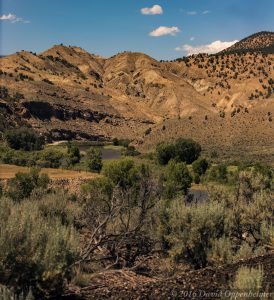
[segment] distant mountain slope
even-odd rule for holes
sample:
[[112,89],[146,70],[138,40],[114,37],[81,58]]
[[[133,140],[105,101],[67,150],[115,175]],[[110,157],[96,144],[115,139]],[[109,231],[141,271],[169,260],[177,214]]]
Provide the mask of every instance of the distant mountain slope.
[[222,51],[221,53],[252,52],[256,51],[259,52],[267,53],[269,54],[274,53],[274,32],[261,31],[263,32],[259,32],[247,37],[236,43],[232,46]]
[[255,145],[263,144],[274,135],[272,119],[274,115],[274,54],[251,53],[212,55],[199,54],[171,62],[160,62],[142,53],[125,52],[106,58],[91,54],[79,47],[57,45],[40,54],[24,51],[0,58],[0,132],[9,127],[28,125],[52,140],[69,139],[94,139],[131,138],[146,151],[154,146],[159,140],[182,136],[194,136],[203,144],[231,144],[251,141]]

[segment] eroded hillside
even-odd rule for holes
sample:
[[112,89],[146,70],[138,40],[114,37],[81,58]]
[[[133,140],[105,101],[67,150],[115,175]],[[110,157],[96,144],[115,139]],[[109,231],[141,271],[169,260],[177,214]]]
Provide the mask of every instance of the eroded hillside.
[[[1,114],[0,126],[2,131],[9,127],[27,125],[31,126],[52,140],[69,139],[111,139],[115,137],[127,137],[134,140],[144,150],[148,150],[160,140],[173,138],[177,136],[191,136],[199,140],[202,144],[234,146],[238,144],[256,146],[270,144],[274,134],[272,119],[274,112],[274,54],[267,54],[259,52],[233,53],[222,53],[215,55],[200,54],[170,62],[158,61],[142,53],[123,52],[107,59],[89,53],[78,47],[58,45],[40,54],[23,51],[6,57],[1,58],[1,100],[0,104]],[[147,128],[151,128],[150,134],[144,135]]]

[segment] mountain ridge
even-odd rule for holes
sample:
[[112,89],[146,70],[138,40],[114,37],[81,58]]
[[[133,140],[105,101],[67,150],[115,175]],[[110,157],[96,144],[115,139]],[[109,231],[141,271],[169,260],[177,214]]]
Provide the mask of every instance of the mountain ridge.
[[[133,52],[123,52],[106,59],[98,55],[91,54],[79,47],[56,45],[39,54],[23,51],[1,58],[0,109],[2,113],[0,120],[0,130],[24,124],[32,127],[50,140],[71,139],[96,139],[129,138],[146,151],[163,136],[168,139],[176,135],[176,128],[181,128],[179,135],[196,137],[201,143],[206,145],[210,135],[218,135],[211,143],[225,144],[240,143],[242,134],[247,134],[247,139],[256,143],[255,133],[259,144],[265,140],[264,134],[270,137],[273,133],[272,123],[274,92],[274,55],[259,53],[232,53],[212,55],[200,54],[169,62],[158,61],[143,53]],[[215,129],[200,125],[206,122],[212,124],[220,124]],[[257,128],[253,131],[244,128],[251,125]],[[161,130],[165,127],[170,127],[164,132],[169,132],[167,137]],[[148,128],[152,129],[149,135],[144,134]],[[215,130],[221,124],[226,127]],[[242,125],[248,120],[248,125]]]
[[235,53],[254,52],[260,52],[269,54],[273,54],[274,52],[274,32],[268,31],[262,31],[251,35],[241,40],[230,47],[220,52],[221,53]]

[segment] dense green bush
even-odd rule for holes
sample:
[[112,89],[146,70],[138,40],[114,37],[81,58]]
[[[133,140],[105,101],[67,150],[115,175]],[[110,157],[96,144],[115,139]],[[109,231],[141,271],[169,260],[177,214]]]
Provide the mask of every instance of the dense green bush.
[[159,163],[159,164],[164,165],[166,165],[171,159],[175,157],[175,149],[173,144],[165,143],[161,143],[157,145],[156,150],[156,156]]
[[93,147],[89,149],[86,154],[86,158],[85,162],[88,170],[90,171],[94,171],[99,172],[102,168],[102,154],[100,150],[96,148]]
[[69,167],[71,164],[72,166],[80,162],[81,156],[79,148],[73,143],[69,142],[67,145],[67,149],[68,163]]
[[205,174],[209,166],[209,165],[208,161],[204,158],[198,158],[197,160],[192,163],[192,167],[194,175],[194,182],[198,184],[200,181],[200,177]]
[[122,159],[124,160],[110,162],[104,165],[102,171],[104,175],[110,179],[113,184],[119,186],[123,188],[128,188],[135,185],[138,181],[140,177],[139,168],[139,167],[135,165],[133,160],[127,159]]
[[157,145],[156,150],[156,155],[159,163],[163,165],[168,163],[170,159],[174,159],[179,162],[185,162],[190,165],[193,161],[197,160],[200,154],[201,150],[201,146],[196,142],[191,139],[186,139],[180,138],[175,141],[175,143],[161,143]]
[[185,162],[188,164],[190,164],[196,160],[197,160],[201,152],[201,147],[198,143],[191,139],[185,139],[181,138],[175,141],[175,151],[176,155],[175,159],[179,161]]
[[25,198],[29,197],[35,188],[36,189],[46,189],[49,182],[49,178],[47,174],[43,174],[39,175],[39,169],[33,169],[28,173],[17,173],[14,178],[10,179],[8,183],[7,195],[15,201],[21,201]]
[[37,157],[37,152],[26,151],[18,150],[14,150],[7,147],[0,147],[0,159],[2,163],[8,164],[12,164],[20,166],[26,166],[30,167],[36,165]]
[[27,128],[20,128],[16,129],[12,129],[5,132],[5,139],[10,147],[13,149],[17,150],[21,149],[26,151],[37,150],[41,150],[44,144],[44,139],[36,133],[33,129]]
[[179,194],[186,194],[188,189],[190,188],[192,181],[192,179],[190,175],[187,167],[185,163],[181,162],[182,163],[177,163],[173,160],[170,160],[164,175],[165,183],[164,188],[165,186],[165,196],[170,199],[175,197]]
[[36,162],[36,165],[42,168],[58,168],[61,166],[65,156],[64,155],[61,151],[58,151],[50,149],[44,149],[46,150],[39,152],[41,153],[37,153],[38,159]]
[[209,165],[208,161],[204,158],[198,158],[197,160],[192,163],[192,168],[194,173],[198,174],[199,176],[204,175],[207,170]]
[[122,146],[126,148],[128,147],[131,141],[128,139],[120,139],[114,138],[113,141],[113,145],[116,146]]
[[14,203],[5,198],[1,198],[0,205],[0,283],[1,283],[13,288],[15,292],[23,292],[26,294],[31,290],[36,299],[46,299],[52,297],[58,297],[62,294],[66,280],[71,279],[71,275],[70,265],[77,260],[79,256],[78,247],[79,243],[78,239],[78,235],[72,226],[67,226],[63,225],[57,216],[48,216],[43,218],[38,208],[39,201],[27,200],[20,203]]
[[82,186],[82,190],[85,194],[89,194],[90,195],[92,199],[96,199],[100,197],[101,197],[101,200],[98,201],[100,201],[108,199],[110,199],[111,196],[113,191],[114,186],[112,181],[107,177],[101,177],[99,178],[95,178],[94,180],[90,180],[87,184],[85,184]]
[[65,155],[60,151],[50,149],[46,149],[39,151],[32,151],[14,150],[7,147],[0,147],[0,161],[7,164],[12,164],[20,166],[25,166],[29,167],[36,166],[43,168],[43,167],[48,168],[59,168],[62,164],[65,159]]

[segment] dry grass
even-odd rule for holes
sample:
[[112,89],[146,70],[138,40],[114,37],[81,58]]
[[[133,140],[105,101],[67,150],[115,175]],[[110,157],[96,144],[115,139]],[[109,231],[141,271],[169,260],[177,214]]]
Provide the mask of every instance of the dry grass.
[[[96,177],[100,175],[93,173],[81,171],[74,171],[70,170],[58,169],[42,168],[40,173],[44,173],[48,174],[51,179],[61,179],[59,178],[66,179],[91,179]],[[16,173],[21,172],[29,172],[30,168],[17,166],[13,165],[4,164],[0,164],[0,179],[9,179],[14,177]]]

